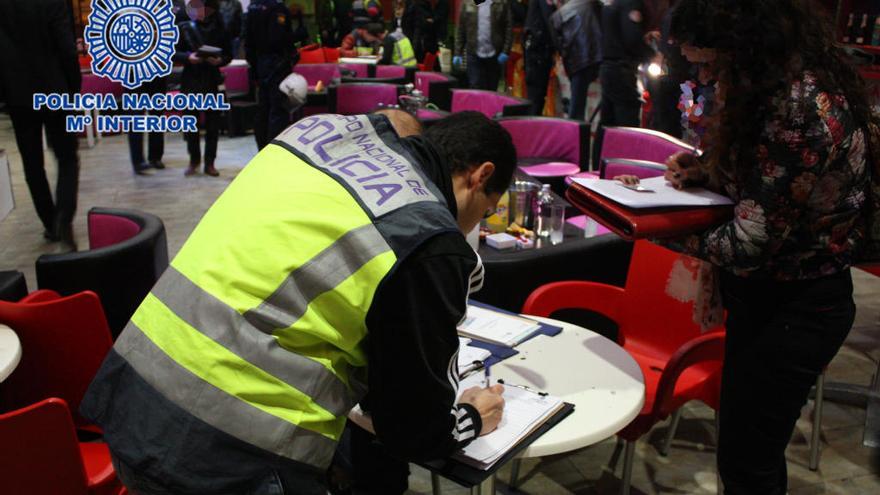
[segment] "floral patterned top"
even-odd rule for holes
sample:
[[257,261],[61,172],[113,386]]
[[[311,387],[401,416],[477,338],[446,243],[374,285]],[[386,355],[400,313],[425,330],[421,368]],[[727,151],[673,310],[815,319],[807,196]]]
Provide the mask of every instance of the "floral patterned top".
[[844,97],[821,90],[813,73],[805,73],[803,79],[792,84],[788,93],[774,98],[775,113],[766,120],[757,154],[759,171],[744,184],[722,179],[721,189],[736,202],[733,220],[701,233],[661,242],[672,249],[706,260],[739,276],[783,280],[808,279],[833,274],[851,266],[854,251],[865,233],[861,212],[870,178],[866,164],[866,134],[856,124]]

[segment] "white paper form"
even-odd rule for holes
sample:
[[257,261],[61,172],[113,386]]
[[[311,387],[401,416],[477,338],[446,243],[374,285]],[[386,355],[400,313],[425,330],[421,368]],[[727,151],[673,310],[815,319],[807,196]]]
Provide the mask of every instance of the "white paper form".
[[733,201],[731,199],[703,188],[688,188],[680,191],[669,185],[664,177],[660,176],[641,180],[640,185],[654,192],[638,192],[622,186],[621,181],[574,178],[576,183],[620,204],[633,208],[644,208],[685,206],[698,207],[732,205]]
[[459,334],[468,337],[486,342],[509,346],[514,346],[539,329],[540,325],[535,321],[517,316],[501,313],[472,305],[468,305],[465,321],[458,328]]
[[456,457],[467,463],[486,470],[563,406],[562,399],[550,396],[542,396],[537,393],[518,387],[506,384],[504,392],[505,405],[502,419],[497,429],[487,435],[479,437],[462,450]]

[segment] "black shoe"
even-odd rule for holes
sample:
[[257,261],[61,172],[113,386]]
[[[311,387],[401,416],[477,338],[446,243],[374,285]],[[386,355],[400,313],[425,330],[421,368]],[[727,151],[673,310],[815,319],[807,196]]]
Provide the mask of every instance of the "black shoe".
[[162,161],[159,160],[155,161],[150,161],[149,163],[153,168],[161,170],[166,168],[165,164]]
[[60,246],[57,252],[58,254],[68,252],[77,251],[77,247],[74,236],[72,224],[59,224],[56,228],[56,235],[61,245]]
[[135,175],[152,175],[152,171],[153,167],[151,164],[145,162],[140,164],[133,167]]

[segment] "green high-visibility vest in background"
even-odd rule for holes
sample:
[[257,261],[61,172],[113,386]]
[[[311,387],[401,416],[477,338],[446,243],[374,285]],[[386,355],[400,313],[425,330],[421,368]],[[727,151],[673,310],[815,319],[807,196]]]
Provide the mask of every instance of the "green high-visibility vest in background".
[[394,65],[398,65],[406,67],[415,67],[418,65],[412,45],[408,37],[407,37],[401,32],[396,32],[389,35],[395,40],[394,47],[394,51],[392,55],[392,62]]

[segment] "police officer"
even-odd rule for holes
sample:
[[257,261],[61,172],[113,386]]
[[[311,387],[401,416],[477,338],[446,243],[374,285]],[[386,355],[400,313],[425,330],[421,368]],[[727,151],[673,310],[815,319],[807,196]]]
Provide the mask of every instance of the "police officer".
[[254,129],[255,137],[258,149],[262,149],[290,123],[290,115],[284,104],[285,97],[278,87],[282,80],[290,74],[298,55],[294,47],[295,39],[290,11],[281,0],[255,0],[250,3],[247,11],[245,39],[246,58],[251,68],[253,78],[257,84],[257,100],[258,106]]
[[502,386],[469,388],[459,398],[457,323],[465,316],[467,295],[483,286],[483,264],[464,238],[496,204],[512,178],[517,156],[509,134],[497,123],[477,112],[459,112],[437,122],[421,136],[401,137],[384,115],[316,115],[290,126],[254,158],[212,206],[123,331],[88,390],[81,411],[102,428],[121,481],[135,494],[326,494],[323,478],[351,410],[357,402],[371,414],[377,437],[392,455],[412,461],[446,457],[497,426],[503,414]]
[[413,68],[418,66],[416,56],[410,39],[405,35],[401,29],[398,29],[393,32],[383,36],[383,55],[379,63],[383,65],[396,65]]

